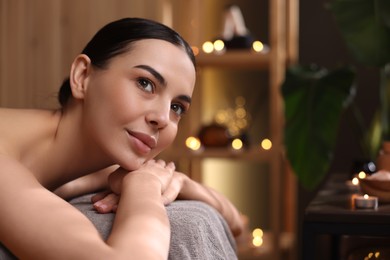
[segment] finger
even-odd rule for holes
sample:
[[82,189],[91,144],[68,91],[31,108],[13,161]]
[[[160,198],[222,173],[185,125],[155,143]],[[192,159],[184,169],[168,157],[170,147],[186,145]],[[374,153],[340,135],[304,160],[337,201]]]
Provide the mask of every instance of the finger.
[[176,167],[174,163],[175,162],[169,162],[166,166],[167,169],[172,170],[172,173],[176,168]]
[[109,194],[111,193],[111,192],[107,190],[107,191],[100,192],[96,194],[91,197],[91,202],[94,203],[100,200],[101,200]]
[[120,197],[113,193],[111,193],[109,194],[101,200],[98,201],[93,204],[94,208],[100,213],[108,213],[113,211],[113,210],[117,205]]
[[143,164],[145,165],[147,165],[151,164],[156,163],[155,159],[151,159],[147,161]]
[[164,160],[160,159],[155,162],[163,167],[164,167],[166,166],[166,162]]

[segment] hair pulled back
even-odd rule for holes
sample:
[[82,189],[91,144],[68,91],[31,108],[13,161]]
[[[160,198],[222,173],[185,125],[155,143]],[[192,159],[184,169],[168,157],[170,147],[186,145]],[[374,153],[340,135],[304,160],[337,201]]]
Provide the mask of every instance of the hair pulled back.
[[[195,58],[191,48],[187,42],[174,30],[160,23],[151,20],[140,18],[125,18],[110,23],[101,28],[88,43],[82,52],[90,58],[92,64],[97,68],[104,69],[111,58],[124,53],[131,49],[131,43],[141,40],[148,39],[157,39],[166,41],[183,48],[195,66]],[[71,97],[71,91],[69,77],[63,82],[58,95],[58,100],[63,107]]]

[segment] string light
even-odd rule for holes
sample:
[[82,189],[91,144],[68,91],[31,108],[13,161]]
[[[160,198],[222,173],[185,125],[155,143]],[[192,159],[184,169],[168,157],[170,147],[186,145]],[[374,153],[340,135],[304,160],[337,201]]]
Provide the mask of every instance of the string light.
[[204,42],[202,46],[202,50],[206,53],[212,53],[214,49],[214,46],[212,42],[209,41],[205,41],[207,42]]
[[253,240],[252,238],[252,243],[255,247],[259,247],[262,246],[263,242],[263,233],[262,229],[258,228],[257,228],[252,231]]
[[191,136],[187,138],[185,144],[186,142],[186,146],[190,149],[195,151],[200,149],[201,147],[201,143],[199,139],[195,137]]
[[214,40],[213,46],[215,51],[219,52],[224,50],[225,46],[224,42],[221,40],[216,40],[215,42]]
[[256,52],[261,52],[264,48],[264,46],[262,42],[260,41],[254,41],[252,45],[253,50]]
[[236,150],[240,150],[243,146],[243,142],[239,139],[237,138],[233,140],[232,143],[232,148]]
[[264,139],[263,141],[262,139],[261,146],[264,150],[270,150],[272,148],[272,144],[271,140],[267,139]]

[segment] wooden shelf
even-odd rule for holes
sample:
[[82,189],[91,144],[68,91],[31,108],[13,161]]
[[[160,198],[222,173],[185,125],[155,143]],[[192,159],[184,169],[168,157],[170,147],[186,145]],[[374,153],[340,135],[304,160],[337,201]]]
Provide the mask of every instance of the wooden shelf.
[[[268,174],[269,178],[262,176],[250,176],[255,183],[257,177],[263,181],[269,191],[269,196],[262,198],[254,198],[253,207],[259,207],[260,199],[268,202],[269,210],[266,214],[269,221],[269,228],[270,234],[266,236],[264,245],[260,248],[240,248],[240,259],[273,259],[277,260],[286,259],[286,251],[291,256],[291,239],[287,239],[290,246],[286,246],[285,231],[294,233],[295,229],[290,223],[294,223],[295,215],[295,192],[293,179],[288,177],[285,173],[286,166],[283,160],[283,102],[280,92],[286,68],[297,61],[298,53],[298,0],[268,0],[268,11],[260,9],[252,14],[258,14],[258,24],[262,23],[268,16],[268,44],[263,52],[256,52],[252,49],[228,50],[208,54],[200,50],[196,57],[197,71],[197,86],[193,96],[194,101],[191,106],[191,120],[184,123],[186,134],[181,135],[173,146],[162,154],[161,158],[169,161],[173,161],[193,179],[200,182],[207,181],[223,190],[222,185],[218,186],[224,182],[240,180],[232,178],[212,181],[214,169],[228,169],[232,166],[232,175],[237,175],[241,169],[259,175],[264,173]],[[226,95],[232,97],[241,95],[255,102],[251,95],[259,87],[267,87],[262,97],[267,101],[257,108],[267,116],[260,117],[258,112],[253,120],[263,120],[268,136],[273,145],[271,150],[264,150],[258,145],[251,146],[247,149],[236,151],[229,147],[225,148],[206,148],[200,151],[193,151],[184,146],[184,141],[188,135],[192,135],[211,119],[213,110],[217,110]],[[181,18],[189,18],[194,27],[181,27],[183,22],[177,22],[174,27],[182,28],[187,35],[192,45],[198,46],[212,35],[217,35],[211,25],[217,23],[217,9],[223,6],[207,1],[188,0],[185,8],[180,4],[175,7],[182,10]],[[237,84],[237,88],[229,89],[229,85]],[[211,8],[217,8],[212,12],[205,11]],[[242,183],[246,185],[247,179],[243,178]],[[253,0],[253,7],[257,6],[257,2]],[[260,163],[260,168],[253,164]],[[247,81],[251,84],[240,84]],[[269,15],[261,15],[265,11]],[[222,0],[218,3],[228,3]],[[252,135],[258,131],[251,131]],[[231,162],[237,163],[234,167]],[[167,0],[167,3],[175,2]],[[168,12],[171,16],[174,12]],[[238,76],[233,80],[234,75]],[[242,203],[242,207],[247,207]]]
[[266,69],[269,67],[269,63],[270,57],[269,52],[261,52],[257,53],[251,50],[229,50],[221,54],[215,53],[205,54],[207,53],[199,53],[196,57],[196,62],[199,67],[217,67],[241,69]]

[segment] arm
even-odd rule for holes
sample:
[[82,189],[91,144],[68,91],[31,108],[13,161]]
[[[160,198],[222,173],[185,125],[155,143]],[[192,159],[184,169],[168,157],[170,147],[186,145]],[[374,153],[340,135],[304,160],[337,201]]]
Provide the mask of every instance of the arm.
[[[235,207],[225,196],[210,188],[192,180],[186,175],[176,171],[168,187],[162,194],[162,199],[165,205],[177,199],[196,200],[204,202],[215,208],[225,219],[234,235],[237,236],[243,231],[245,225],[242,216]],[[115,211],[119,197],[112,193],[108,195],[106,193],[100,194],[92,198],[92,200],[97,211],[101,213],[106,213],[111,211]],[[117,179],[114,181],[120,183],[120,179],[124,176],[116,176],[110,179]]]
[[104,169],[81,177],[65,184],[59,187],[53,191],[56,195],[64,199],[69,199],[85,194],[98,191],[99,190],[107,189],[108,187],[107,179],[109,175],[113,172],[118,169],[118,166],[114,165]]
[[241,215],[236,208],[226,197],[214,190],[210,188],[192,180],[187,176],[181,173],[183,180],[183,187],[178,196],[179,199],[183,199],[196,200],[204,202],[215,208],[224,218],[228,224],[234,236],[240,235],[244,228],[243,220]]
[[150,163],[145,167],[128,175],[123,179],[122,188],[122,199],[119,204],[117,214],[112,232],[106,244],[102,239],[93,225],[83,214],[63,200],[41,186],[30,171],[16,161],[0,155],[0,197],[2,221],[0,221],[0,241],[19,258],[24,259],[166,259],[168,255],[169,241],[169,222],[161,198],[162,189],[172,174],[173,169]]

